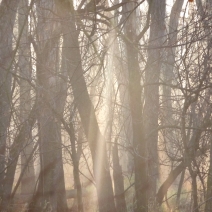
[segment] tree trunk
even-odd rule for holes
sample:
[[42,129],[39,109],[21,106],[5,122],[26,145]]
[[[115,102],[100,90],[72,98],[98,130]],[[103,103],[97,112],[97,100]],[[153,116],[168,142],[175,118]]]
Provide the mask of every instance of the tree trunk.
[[116,204],[117,212],[127,212],[127,209],[125,200],[124,185],[124,181],[122,173],[122,169],[119,163],[118,147],[117,143],[115,143],[112,151],[113,165],[113,174],[114,186],[115,200]]
[[49,210],[62,212],[67,211],[67,206],[65,194],[65,189],[62,157],[61,138],[61,125],[55,113],[62,116],[66,97],[66,85],[64,89],[65,80],[64,82],[60,75],[64,74],[59,72],[58,68],[59,59],[58,61],[60,31],[59,24],[53,21],[55,17],[53,12],[54,10],[54,2],[42,0],[37,3],[37,17],[38,15],[37,32],[37,71],[39,112],[38,114],[40,161],[40,172],[38,188],[35,195],[34,195],[30,210],[33,211]]
[[58,11],[62,21],[63,29],[64,48],[67,62],[69,69],[68,73],[70,79],[74,97],[80,116],[82,123],[89,145],[91,152],[96,183],[97,188],[99,211],[102,212],[116,212],[114,201],[112,183],[110,174],[110,170],[107,158],[106,149],[106,143],[104,138],[101,134],[100,131],[95,114],[94,108],[91,102],[88,92],[85,80],[83,74],[83,70],[81,62],[81,58],[78,40],[79,31],[76,29],[73,5],[71,5],[64,1],[57,1]]
[[[19,33],[22,29],[23,31],[20,41],[19,50],[19,59],[18,63],[19,67],[19,72],[21,77],[20,80],[20,119],[21,123],[25,122],[31,110],[31,96],[30,92],[31,90],[31,86],[29,83],[31,80],[31,75],[30,54],[30,44],[28,38],[28,21],[25,22],[26,16],[28,16],[27,12],[28,12],[28,0],[20,0],[18,21],[19,27]],[[35,177],[34,164],[32,159],[28,164],[24,175],[21,182],[21,193],[32,193],[34,189],[35,185]],[[30,126],[26,126],[25,133],[24,139],[23,150],[21,153],[21,157],[22,171],[29,157],[33,149],[32,134],[30,130]]]
[[136,208],[135,212],[144,212],[148,211],[147,194],[146,196],[148,186],[147,177],[147,169],[146,165],[147,161],[146,154],[146,143],[144,139],[143,126],[143,117],[141,96],[142,94],[141,82],[141,78],[138,55],[138,48],[134,44],[129,42],[130,41],[135,42],[137,38],[136,33],[136,16],[135,3],[132,1],[127,4],[123,7],[124,11],[125,17],[128,20],[125,25],[125,34],[128,40],[126,44],[127,64],[129,76],[129,89],[130,109],[132,121],[133,143],[134,160],[135,182],[135,186]]
[[207,185],[207,192],[206,197],[205,212],[207,212],[212,211],[212,142],[210,142],[210,163],[208,172]]
[[26,136],[25,131],[25,130],[27,126],[30,128],[30,132],[31,131],[36,119],[36,114],[37,104],[35,103],[27,119],[28,120],[24,122],[22,127],[20,130],[20,131],[14,140],[14,141],[11,147],[10,146],[9,157],[10,159],[7,164],[7,168],[4,181],[3,191],[3,195],[1,203],[1,210],[7,210],[7,209],[10,205],[12,189],[14,181],[15,173],[16,168],[19,156],[23,148],[24,142],[26,140],[22,139]]
[[[174,125],[173,120],[172,100],[171,101],[172,96],[171,91],[171,86],[174,80],[174,73],[175,57],[176,47],[173,46],[177,44],[177,42],[178,28],[180,15],[182,8],[184,0],[179,0],[174,2],[174,4],[171,11],[169,23],[168,40],[167,44],[170,48],[167,48],[166,56],[166,60],[165,67],[163,73],[163,79],[165,84],[163,87],[163,106],[165,113],[164,111],[163,124],[166,125]],[[168,139],[167,144],[167,148],[172,154],[173,148],[173,143],[172,139],[173,135],[173,131],[172,129],[168,129],[164,131],[165,135],[165,139]]]
[[12,46],[13,30],[16,13],[19,1],[15,0],[8,1],[6,0],[2,0],[0,6],[0,15],[1,13],[0,22],[0,50],[1,48],[0,55],[0,95],[0,197],[3,192],[3,182],[5,171],[5,165],[6,161],[5,154],[6,147],[7,131],[10,123],[11,109],[11,84],[12,76],[10,71],[11,67],[11,63],[13,58]]
[[[174,70],[176,53],[176,48],[175,46],[178,42],[177,37],[178,39],[178,29],[180,14],[181,13],[184,0],[175,1],[170,14],[168,34],[167,39],[168,39],[167,44],[168,48],[166,50],[166,60],[164,64],[164,68],[161,73],[163,74],[162,79],[164,83],[163,89],[162,104],[162,112],[161,125],[167,126],[171,126],[175,125],[174,117],[176,117],[176,114],[174,114],[173,105],[172,84],[176,81],[174,75]],[[177,139],[174,130],[170,128],[163,129],[163,144],[165,147],[163,152],[159,153],[162,158],[166,153],[166,157],[171,155],[175,155],[175,147],[176,143],[172,141]],[[160,180],[161,182],[163,177],[169,173],[172,169],[173,165],[173,161],[171,160],[164,166],[160,166],[161,175]],[[173,185],[174,190],[176,186]]]
[[[83,207],[82,196],[83,196],[81,184],[80,180],[79,169],[79,159],[76,148],[76,143],[75,145],[76,139],[75,134],[74,127],[72,123],[69,123],[69,125],[64,124],[69,135],[71,144],[71,150],[72,148],[71,154],[72,152],[71,157],[73,164],[73,168],[74,182],[76,194],[77,204],[77,212],[82,212],[84,211]],[[75,205],[74,203],[74,207],[75,208]],[[74,209],[74,211],[76,210]]]
[[165,23],[165,9],[166,7],[165,0],[158,1],[156,0],[150,0],[149,3],[151,8],[150,13],[151,11],[150,35],[148,45],[148,57],[145,72],[145,81],[144,96],[145,100],[144,111],[144,124],[146,141],[148,145],[148,155],[149,165],[148,169],[149,179],[149,183],[151,186],[148,193],[149,199],[154,206],[157,184],[159,164],[158,163],[158,131],[156,130],[158,126],[159,101],[159,77],[161,72],[162,58],[162,46],[164,41]]

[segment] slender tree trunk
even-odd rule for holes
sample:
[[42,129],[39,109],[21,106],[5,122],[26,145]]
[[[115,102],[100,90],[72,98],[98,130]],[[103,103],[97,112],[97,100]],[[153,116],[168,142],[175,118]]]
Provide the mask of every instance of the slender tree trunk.
[[0,197],[3,192],[3,182],[5,171],[4,172],[6,162],[5,153],[6,148],[7,130],[9,126],[10,122],[11,110],[11,83],[12,77],[11,72],[11,64],[13,56],[12,47],[13,30],[16,13],[19,1],[15,0],[8,1],[6,0],[2,0],[0,6],[0,15],[1,13],[0,20],[0,60]]
[[165,196],[166,195],[169,188],[173,183],[178,176],[180,175],[183,170],[185,170],[186,167],[184,163],[182,161],[179,165],[172,170],[167,178],[164,182],[160,187],[157,194],[156,199],[157,197],[157,202],[160,206],[161,205]]
[[122,173],[122,169],[119,163],[118,147],[117,143],[115,143],[112,151],[113,165],[113,174],[114,186],[115,200],[116,204],[117,212],[127,212],[126,201],[125,203],[124,185],[124,181]]
[[171,85],[174,79],[174,75],[173,71],[174,71],[175,60],[175,56],[176,48],[175,46],[177,43],[178,28],[180,15],[182,8],[184,0],[179,0],[174,2],[174,4],[171,11],[169,23],[168,40],[167,45],[171,48],[167,48],[166,58],[166,62],[163,74],[164,82],[168,85],[163,87],[164,99],[164,103],[166,111],[165,118],[166,121],[169,125],[169,119],[171,123],[173,114],[172,110],[171,91]]
[[[58,139],[59,144],[58,145],[59,149],[55,151],[57,151],[57,159],[55,175],[55,179],[57,198],[57,211],[66,211],[67,209],[66,192],[65,183],[65,179],[63,167],[63,163],[62,156],[63,158],[62,150],[62,146],[61,127],[61,123],[58,117],[57,121]],[[62,60],[61,64],[62,62],[60,73],[57,75],[61,75],[61,77],[56,77],[56,90],[57,90],[54,96],[55,100],[56,100],[54,111],[54,117],[56,117],[55,113],[61,117],[63,117],[63,114],[67,96],[67,82],[68,82],[66,78],[67,76],[67,67],[63,65],[63,57]],[[59,52],[57,52],[57,55],[59,55]],[[58,43],[58,47],[60,47],[59,45]],[[63,55],[63,51],[62,49],[62,53]]]
[[[203,1],[199,0],[196,0],[196,4],[198,9],[198,12],[201,17],[203,21],[203,25],[206,35],[210,35],[208,36],[207,47],[208,49],[204,59],[205,59],[205,68],[207,71],[207,64],[211,64],[212,48],[211,49],[212,43],[211,30],[208,26],[210,21],[211,20],[204,17],[210,17],[212,13],[212,1],[210,0],[206,0],[205,3],[207,4],[203,5]],[[210,152],[209,165],[207,181],[207,188],[205,208],[205,212],[208,212],[212,210],[212,142],[210,139]],[[208,94],[211,93],[211,87],[209,92],[208,90]],[[205,98],[208,99],[208,97]]]
[[177,193],[176,202],[176,206],[179,207],[180,205],[180,198],[183,184],[185,175],[185,170],[183,170],[181,174],[179,183]]
[[30,211],[39,211],[43,210],[60,211],[62,212],[67,211],[67,206],[65,192],[64,175],[63,170],[61,140],[60,124],[55,113],[62,115],[64,107],[66,95],[66,89],[63,88],[64,81],[60,77],[58,66],[59,61],[58,58],[58,43],[60,36],[60,30],[58,22],[53,21],[55,17],[53,12],[54,10],[54,2],[41,0],[37,4],[37,14],[38,18],[37,29],[37,71],[38,91],[39,111],[38,116],[40,151],[40,172],[38,188],[36,193],[33,198],[33,203],[30,207]]
[[[172,126],[175,124],[174,118],[175,116],[173,108],[173,99],[172,90],[171,85],[175,82],[174,71],[176,52],[176,48],[175,46],[178,42],[177,37],[178,39],[178,29],[180,14],[181,13],[184,0],[179,0],[174,2],[170,15],[168,32],[167,37],[167,46],[169,46],[170,47],[166,49],[166,60],[164,64],[164,68],[162,71],[162,81],[163,79],[165,85],[163,86],[162,107],[162,115],[161,125]],[[163,130],[163,140],[166,151],[164,152],[159,153],[162,154],[168,154],[164,157],[171,155],[175,155],[175,145],[173,141],[174,140],[176,139],[176,136],[173,130],[173,129],[168,128]],[[160,182],[164,176],[170,172],[171,172],[173,165],[173,161],[171,161],[166,164],[166,166],[161,166],[160,171],[163,172],[160,177]],[[173,185],[173,189],[177,188],[175,187],[177,186]]]
[[[28,0],[20,0],[19,8],[18,12],[19,12],[18,20],[19,28],[19,33],[22,29],[23,31],[20,42],[19,51],[19,61],[18,61],[20,76],[21,76],[20,81],[20,117],[21,123],[25,122],[31,110],[31,86],[29,83],[31,80],[30,54],[30,44],[28,38],[28,21],[25,22],[26,16],[28,16],[27,12],[28,12]],[[32,193],[34,189],[35,185],[35,177],[34,164],[32,159],[28,164],[27,168],[21,182],[21,191],[24,195],[24,193]],[[33,149],[32,135],[30,130],[30,126],[26,126],[24,140],[23,150],[21,153],[21,158],[22,170],[25,166],[25,164]]]
[[[126,46],[124,42],[118,40],[117,36],[118,30],[117,31],[118,21],[118,10],[114,11],[114,15],[110,13],[108,15],[111,19],[111,32],[109,33],[110,41],[108,46],[110,46],[112,50],[111,51],[111,55],[112,67],[109,68],[114,70],[113,71],[117,80],[118,86],[118,90],[120,97],[120,105],[121,103],[120,112],[119,122],[120,132],[120,137],[125,139],[120,140],[121,144],[129,148],[133,146],[132,141],[133,140],[132,135],[132,125],[130,109],[129,102],[129,89],[128,72],[126,52]],[[122,170],[132,174],[134,167],[134,160],[131,151],[124,150],[122,159],[120,157],[120,162],[122,165]],[[119,2],[118,0],[114,0],[114,4],[118,4]]]
[[[138,48],[131,43],[126,41],[127,64],[129,76],[129,87],[130,109],[132,121],[133,143],[134,160],[135,182],[135,189],[136,203],[137,201],[136,208],[135,212],[144,212],[148,211],[147,195],[147,190],[148,186],[147,181],[147,169],[146,165],[147,161],[146,154],[146,143],[144,139],[143,126],[143,119],[141,95],[142,95],[141,79],[138,55]],[[134,10],[135,6],[135,2],[130,2],[124,6],[124,10],[126,17],[128,21],[125,25],[125,34],[129,41],[136,41],[136,11]]]
[[138,54],[137,50],[132,46],[127,44],[128,63],[129,75],[129,85],[130,103],[130,107],[132,120],[133,142],[134,161],[135,183],[136,200],[137,202],[136,211],[144,212],[148,211],[147,198],[147,190],[148,186],[147,177],[147,172],[146,174],[147,169],[146,165],[147,161],[146,154],[146,143],[144,139],[143,126],[142,110],[141,95],[141,91],[140,78],[138,62]]
[[12,199],[11,198],[12,189],[14,181],[15,173],[16,168],[19,156],[23,148],[24,142],[25,141],[24,139],[25,135],[26,137],[25,130],[27,126],[30,127],[30,131],[31,131],[36,119],[36,112],[37,104],[35,103],[27,119],[28,120],[24,122],[22,127],[20,130],[20,131],[14,140],[14,141],[11,147],[10,146],[9,157],[10,159],[7,164],[7,168],[4,181],[3,191],[3,195],[1,203],[1,210],[7,210],[10,205]]
[[208,172],[207,185],[207,192],[206,197],[205,212],[207,212],[212,211],[212,142],[210,142],[210,163]]
[[80,116],[82,123],[89,145],[91,152],[93,164],[94,172],[97,188],[99,211],[102,212],[116,212],[113,194],[112,182],[110,174],[110,170],[107,158],[106,149],[106,143],[104,137],[101,135],[97,121],[94,109],[89,96],[85,80],[83,74],[83,70],[81,62],[81,58],[78,40],[79,31],[76,29],[73,5],[71,5],[64,1],[56,1],[58,7],[58,11],[62,21],[63,29],[64,48],[69,70],[68,74],[70,79],[74,97]]
[[[163,78],[165,84],[167,84],[163,86],[163,106],[165,111],[164,113],[163,124],[166,125],[174,125],[173,114],[172,106],[172,102],[171,97],[172,99],[171,89],[172,91],[171,86],[174,80],[174,73],[175,57],[176,47],[173,46],[177,44],[177,42],[178,28],[180,15],[182,8],[184,0],[179,0],[174,2],[174,4],[171,11],[169,23],[168,40],[167,44],[170,48],[167,48],[166,56],[166,60],[165,67],[163,73]],[[165,133],[165,137],[166,141],[168,138],[168,141],[166,142],[168,146],[167,147],[168,151],[172,152],[173,150],[173,141],[172,143],[173,134],[172,129],[168,129],[163,133]]]
[[197,185],[196,172],[195,174],[191,167],[190,165],[189,168],[189,172],[191,176],[192,184],[192,190],[193,204],[192,211],[197,212],[199,212],[198,199],[198,194]]
[[73,125],[70,122],[69,126],[70,126],[69,134],[71,142],[72,152],[73,170],[74,179],[75,187],[77,191],[77,212],[82,212],[84,211],[83,207],[82,196],[82,189],[80,180],[79,171],[79,160],[76,149],[76,144],[75,146],[76,139]]
[[144,93],[145,97],[144,114],[145,133],[146,141],[148,145],[148,155],[149,165],[148,169],[149,173],[149,183],[151,186],[149,190],[149,199],[154,205],[157,185],[158,175],[158,140],[158,131],[156,130],[158,126],[159,101],[159,77],[161,72],[162,58],[162,50],[161,48],[165,39],[164,40],[165,24],[165,9],[166,7],[165,0],[158,1],[156,0],[149,1],[151,9],[151,13],[150,34],[148,45],[148,56],[146,68],[145,73],[145,86]]

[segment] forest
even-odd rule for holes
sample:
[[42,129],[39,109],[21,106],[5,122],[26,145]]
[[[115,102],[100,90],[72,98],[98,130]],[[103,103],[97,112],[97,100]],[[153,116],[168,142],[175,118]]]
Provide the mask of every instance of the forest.
[[0,0],[0,212],[212,212],[212,28],[212,0]]

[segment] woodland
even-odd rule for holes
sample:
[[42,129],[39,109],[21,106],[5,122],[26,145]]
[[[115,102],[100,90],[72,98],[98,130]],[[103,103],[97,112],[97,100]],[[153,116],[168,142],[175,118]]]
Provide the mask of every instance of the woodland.
[[0,0],[0,212],[212,212],[212,28],[212,0]]

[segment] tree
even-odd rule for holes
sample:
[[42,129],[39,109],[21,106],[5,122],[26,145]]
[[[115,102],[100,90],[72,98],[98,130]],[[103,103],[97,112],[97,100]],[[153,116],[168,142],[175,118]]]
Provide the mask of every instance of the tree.
[[[103,0],[75,1],[57,0],[53,1],[35,0],[8,1],[2,0],[0,4],[0,86],[0,211],[70,211],[96,211],[104,212],[125,211],[147,212],[156,211],[211,211],[211,123],[211,29],[210,25],[211,9],[211,2],[198,0],[188,2],[181,0],[170,1],[140,0],[135,1],[119,0],[109,1]],[[27,208],[19,202],[28,204]],[[74,201],[66,200],[75,197]]]
[[[1,17],[0,21],[1,29],[1,39],[0,44],[1,54],[0,58],[1,58],[0,84],[1,88],[0,95],[0,115],[1,119],[0,124],[0,155],[1,153],[0,162],[0,194],[4,193],[2,189],[5,170],[5,159],[6,147],[7,131],[10,124],[11,108],[11,98],[12,94],[11,87],[12,79],[11,70],[13,63],[14,58],[14,54],[12,50],[12,41],[13,37],[12,34],[15,20],[16,10],[18,6],[18,1],[10,1],[9,3],[6,1],[2,1],[0,5],[0,9]],[[10,9],[14,7],[14,10]]]
[[[28,17],[24,17],[29,15],[27,13],[28,1],[22,0],[19,5],[18,11],[19,13],[18,22],[19,34],[23,29],[22,35],[20,40],[19,51],[19,59],[18,63],[20,75],[20,120],[22,123],[26,121],[31,109],[31,86],[28,81],[31,81],[31,76],[30,47],[30,43],[28,40],[28,34],[29,36],[28,27],[29,29]],[[27,166],[27,169],[22,179],[21,186],[22,193],[32,193],[35,187],[35,177],[34,164],[32,159]],[[33,149],[32,134],[31,129],[30,131],[30,126],[26,126],[25,133],[24,131],[25,136],[24,137],[25,141],[23,146],[23,150],[21,153],[21,157],[22,169],[24,169],[29,156]]]
[[[67,209],[63,168],[61,146],[60,122],[55,115],[53,111],[62,115],[65,102],[66,94],[66,87],[63,80],[60,76],[59,64],[58,49],[60,36],[60,32],[58,29],[58,23],[51,20],[55,17],[54,12],[54,2],[48,1],[40,1],[36,3],[37,15],[37,38],[36,53],[37,59],[36,63],[37,81],[37,91],[39,108],[37,117],[38,125],[40,160],[40,171],[38,188],[33,199],[32,211],[38,211],[46,207],[46,211],[49,207],[54,211],[66,211]],[[64,70],[60,72],[63,74]]]
[[[56,2],[58,6],[58,11],[62,21],[62,26],[65,51],[65,57],[69,68],[68,72],[72,87],[75,100],[80,116],[82,123],[89,145],[91,152],[94,170],[94,175],[96,179],[97,187],[98,198],[99,210],[103,212],[106,211],[116,211],[114,202],[112,184],[106,152],[106,144],[104,139],[100,132],[94,111],[94,109],[89,97],[86,84],[83,75],[83,68],[82,68],[80,51],[78,41],[79,32],[77,30],[75,24],[75,17],[73,5],[65,2]],[[101,152],[101,159],[97,158],[97,152]],[[67,24],[66,21],[69,18],[73,18]],[[71,16],[68,14],[71,10]],[[100,165],[98,161],[102,161]]]

